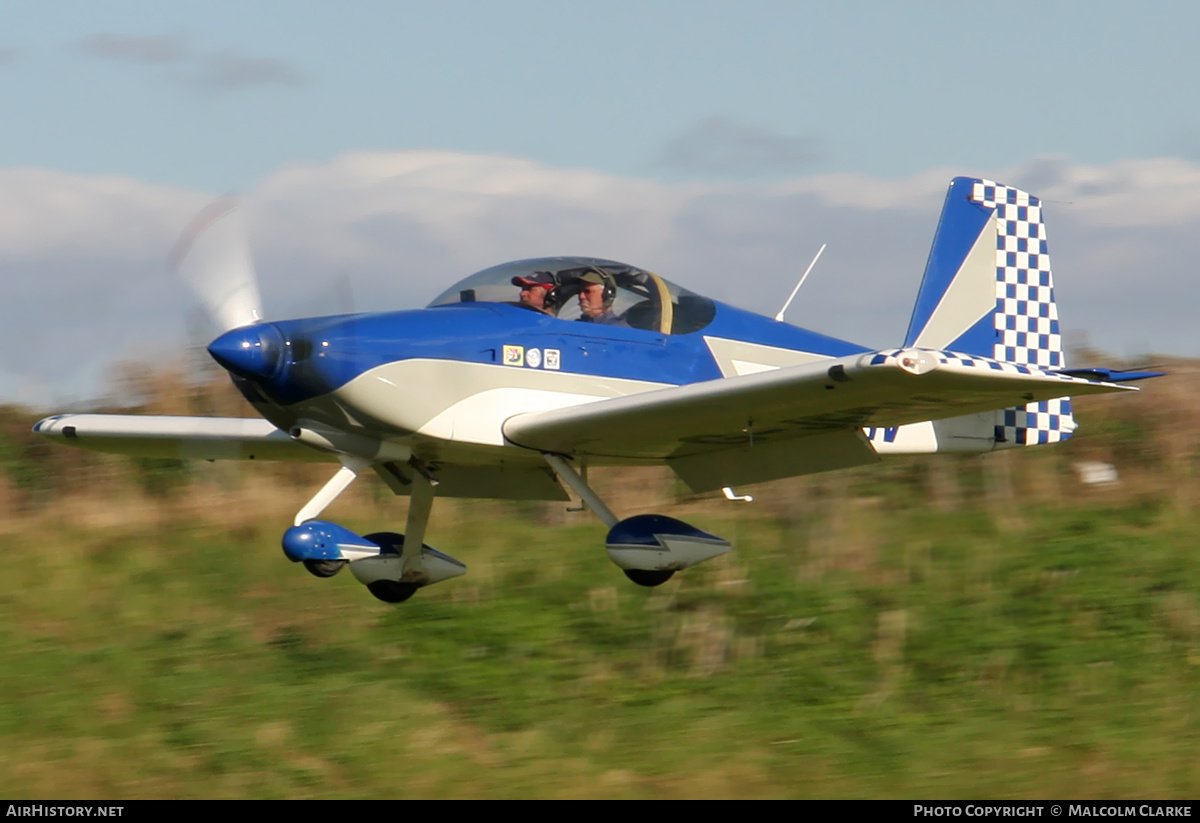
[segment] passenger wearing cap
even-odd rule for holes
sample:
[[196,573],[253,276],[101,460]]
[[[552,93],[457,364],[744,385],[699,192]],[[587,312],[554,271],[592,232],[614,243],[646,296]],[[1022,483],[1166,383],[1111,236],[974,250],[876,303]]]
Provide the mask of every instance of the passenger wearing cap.
[[579,321],[613,326],[628,327],[628,323],[614,313],[611,307],[616,294],[615,284],[610,277],[592,269],[578,279],[582,285],[578,295],[581,314]]
[[512,284],[521,287],[519,298],[521,304],[554,317],[556,309],[546,301],[548,297],[557,284],[552,273],[548,272],[534,272],[529,275],[519,275],[512,278]]

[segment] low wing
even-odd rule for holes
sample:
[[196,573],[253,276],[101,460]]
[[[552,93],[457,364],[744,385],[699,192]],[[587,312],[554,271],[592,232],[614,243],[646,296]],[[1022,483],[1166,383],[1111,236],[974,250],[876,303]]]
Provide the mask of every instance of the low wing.
[[35,433],[62,443],[92,450],[146,457],[217,460],[266,460],[316,462],[336,461],[336,456],[324,453],[296,442],[265,419],[91,414],[67,414],[45,418],[33,427]]
[[861,432],[862,427],[889,427],[1016,406],[1066,396],[1131,390],[1124,386],[978,357],[931,350],[901,350],[855,355],[754,374],[646,392],[558,410],[518,415],[505,422],[504,435],[514,444],[546,452],[617,459],[665,459],[695,489],[713,488],[872,462],[878,458]]

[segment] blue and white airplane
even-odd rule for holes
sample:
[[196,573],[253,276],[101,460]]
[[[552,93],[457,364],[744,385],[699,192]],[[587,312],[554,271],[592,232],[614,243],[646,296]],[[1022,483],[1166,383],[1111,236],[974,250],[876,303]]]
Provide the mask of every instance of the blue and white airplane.
[[[709,300],[647,271],[604,259],[560,257],[525,260],[485,269],[452,286],[425,309],[265,322],[247,253],[229,238],[237,234],[234,214],[216,206],[181,243],[181,268],[225,330],[207,349],[264,419],[69,414],[47,417],[33,431],[57,442],[113,453],[207,459],[330,461],[341,467],[299,511],[282,538],[285,555],[321,578],[347,567],[379,600],[401,603],[421,587],[465,573],[465,565],[423,542],[434,496],[566,500],[571,488],[608,527],[608,555],[636,584],[658,586],[675,572],[729,551],[730,542],[665,515],[641,514],[620,521],[586,483],[586,466],[666,464],[696,492],[872,463],[886,454],[987,451],[1063,441],[1076,430],[1069,396],[1133,390],[1123,383],[1153,374],[1068,368],[1064,362],[1041,204],[1026,192],[980,179],[957,178],[951,183],[906,337],[896,349],[876,351]],[[397,494],[411,496],[405,532],[361,535],[318,517],[361,473],[372,471]]]

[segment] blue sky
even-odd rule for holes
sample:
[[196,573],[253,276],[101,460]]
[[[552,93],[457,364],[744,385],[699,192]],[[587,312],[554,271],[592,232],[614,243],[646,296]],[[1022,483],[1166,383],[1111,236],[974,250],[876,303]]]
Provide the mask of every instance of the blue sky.
[[759,180],[799,173],[850,171],[897,177],[931,167],[1000,168],[1037,156],[1058,154],[1083,163],[1184,154],[1200,149],[1200,120],[1191,79],[1200,75],[1200,52],[1193,47],[1200,7],[1188,3],[1034,2],[815,3],[783,2],[373,2],[50,2],[0,2],[0,94],[6,127],[0,130],[0,165],[40,166],[90,174],[113,173],[212,191],[244,188],[281,166],[364,149],[441,149],[513,155],[553,165],[675,180],[731,176]]
[[353,293],[361,306],[416,307],[474,269],[517,257],[578,253],[621,259],[746,308],[773,314],[820,243],[831,244],[788,316],[790,321],[869,345],[889,346],[902,338],[947,181],[958,174],[992,177],[1044,196],[1064,327],[1117,355],[1200,354],[1200,330],[1192,320],[1200,211],[1200,108],[1194,100],[1200,5],[1183,3],[1017,2],[470,2],[23,2],[0,0],[0,270],[10,299],[0,302],[0,401],[81,402],[101,391],[113,361],[161,356],[186,345],[189,299],[162,262],[184,224],[213,196],[233,190],[245,196],[269,317],[320,312],[333,293]]

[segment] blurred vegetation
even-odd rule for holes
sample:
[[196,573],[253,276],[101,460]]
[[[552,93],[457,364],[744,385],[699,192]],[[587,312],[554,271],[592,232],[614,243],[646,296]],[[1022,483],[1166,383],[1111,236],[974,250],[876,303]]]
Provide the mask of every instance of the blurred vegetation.
[[[1139,394],[1077,401],[1080,434],[1062,446],[973,457],[916,458],[752,488],[753,505],[689,495],[663,470],[596,472],[592,478],[620,516],[653,509],[733,538],[736,551],[648,591],[631,585],[606,558],[599,521],[556,504],[438,501],[428,539],[469,564],[469,575],[425,590],[398,608],[376,602],[348,573],[323,581],[286,562],[277,544],[297,508],[328,478],[329,467],[140,461],[52,446],[29,433],[39,411],[0,407],[0,524],[11,561],[1,581],[0,794],[11,797],[110,798],[245,797],[1098,797],[1197,797],[1200,793],[1200,577],[1197,565],[1200,366],[1181,360]],[[222,377],[182,365],[156,372],[130,365],[119,374],[105,410],[249,415]],[[365,477],[334,505],[329,516],[361,532],[402,527],[406,503]],[[1088,463],[1115,466],[1119,482],[1089,485],[1080,479]]]

